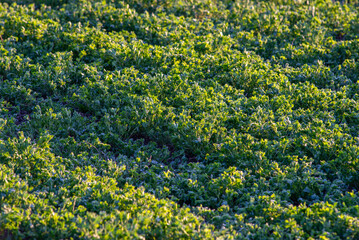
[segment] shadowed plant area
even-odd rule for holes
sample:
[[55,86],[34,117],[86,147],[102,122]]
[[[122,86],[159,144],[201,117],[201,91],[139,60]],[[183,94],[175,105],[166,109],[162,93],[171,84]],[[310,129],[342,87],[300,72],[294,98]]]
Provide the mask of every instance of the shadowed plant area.
[[305,0],[272,0],[268,1],[234,0],[196,0],[181,1],[159,0],[60,0],[0,0],[0,239],[359,239],[359,1]]

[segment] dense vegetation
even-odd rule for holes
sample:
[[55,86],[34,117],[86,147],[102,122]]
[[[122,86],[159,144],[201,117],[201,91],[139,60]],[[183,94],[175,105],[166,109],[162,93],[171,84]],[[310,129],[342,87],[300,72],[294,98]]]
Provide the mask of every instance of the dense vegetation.
[[0,238],[17,239],[111,239],[115,238],[142,239],[359,239],[359,2],[286,0],[256,1],[202,0],[198,1],[140,0],[1,0],[0,8]]

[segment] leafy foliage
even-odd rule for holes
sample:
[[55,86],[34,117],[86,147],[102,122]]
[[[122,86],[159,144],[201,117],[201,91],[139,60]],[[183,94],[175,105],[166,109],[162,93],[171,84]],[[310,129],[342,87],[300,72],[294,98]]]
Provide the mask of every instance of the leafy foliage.
[[359,231],[359,14],[357,1],[333,1],[329,0],[301,1],[272,0],[268,1],[239,1],[99,0],[23,0],[11,1],[1,0],[0,8],[0,238],[20,239],[33,238],[71,239],[359,239]]

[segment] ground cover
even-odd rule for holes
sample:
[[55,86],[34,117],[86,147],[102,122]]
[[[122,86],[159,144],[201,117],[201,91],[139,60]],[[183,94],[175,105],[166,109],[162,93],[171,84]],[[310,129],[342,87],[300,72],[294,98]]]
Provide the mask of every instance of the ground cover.
[[359,3],[355,1],[288,1],[284,0],[258,1],[201,0],[197,1],[75,0],[0,0],[0,238],[17,239],[280,239],[359,239]]

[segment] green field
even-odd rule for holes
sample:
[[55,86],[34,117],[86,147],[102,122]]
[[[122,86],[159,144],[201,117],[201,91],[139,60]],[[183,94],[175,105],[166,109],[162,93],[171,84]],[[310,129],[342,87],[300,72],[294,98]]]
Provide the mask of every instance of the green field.
[[359,1],[305,0],[124,0],[0,0],[0,239],[292,239],[359,239]]

